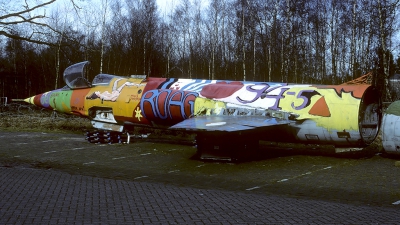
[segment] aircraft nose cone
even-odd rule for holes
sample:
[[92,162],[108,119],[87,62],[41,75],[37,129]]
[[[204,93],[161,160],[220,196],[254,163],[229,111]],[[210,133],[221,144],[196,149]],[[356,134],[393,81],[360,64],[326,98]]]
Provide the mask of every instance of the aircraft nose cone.
[[30,97],[23,100],[26,102],[32,104],[34,104],[34,100],[33,102],[35,96]]
[[43,105],[42,106],[41,99],[41,98],[43,94],[37,94],[39,95],[32,96],[28,98],[24,99],[25,102],[35,105],[39,107],[47,108]]

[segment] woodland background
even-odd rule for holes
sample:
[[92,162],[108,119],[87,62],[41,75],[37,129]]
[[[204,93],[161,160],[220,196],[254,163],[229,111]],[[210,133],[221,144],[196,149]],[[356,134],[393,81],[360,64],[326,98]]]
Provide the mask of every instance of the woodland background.
[[87,60],[92,62],[87,76],[89,80],[99,73],[122,75],[143,74],[154,77],[168,77],[202,79],[218,79],[323,84],[340,84],[373,71],[375,82],[387,99],[392,97],[386,94],[388,77],[400,71],[399,46],[399,0],[306,0],[209,0],[206,5],[200,0],[178,0],[175,8],[159,9],[155,0],[18,0],[0,2],[0,97],[23,98],[65,86],[61,76],[65,68],[72,64]]

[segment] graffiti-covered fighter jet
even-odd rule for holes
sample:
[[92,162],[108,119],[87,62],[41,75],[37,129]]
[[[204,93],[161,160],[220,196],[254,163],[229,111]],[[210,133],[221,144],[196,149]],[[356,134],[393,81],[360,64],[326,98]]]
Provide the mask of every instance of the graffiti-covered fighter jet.
[[89,118],[94,128],[122,132],[129,125],[159,127],[184,130],[197,133],[197,151],[205,158],[207,154],[231,158],[240,157],[240,155],[258,148],[258,141],[263,140],[334,145],[338,147],[363,147],[372,143],[378,133],[381,119],[381,103],[377,91],[370,85],[312,85],[264,82],[212,80],[159,78],[140,76],[124,77],[106,74],[98,74],[90,84],[84,77],[83,71],[88,62],[82,62],[66,68],[64,75],[65,87],[27,98],[26,101],[35,105],[60,112]]

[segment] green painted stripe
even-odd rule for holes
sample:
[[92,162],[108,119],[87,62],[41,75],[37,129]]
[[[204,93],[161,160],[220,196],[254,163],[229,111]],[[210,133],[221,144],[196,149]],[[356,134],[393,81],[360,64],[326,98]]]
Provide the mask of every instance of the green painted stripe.
[[392,114],[398,116],[400,116],[400,101],[396,101],[392,103],[391,103],[387,109],[386,109],[385,113],[388,114]]

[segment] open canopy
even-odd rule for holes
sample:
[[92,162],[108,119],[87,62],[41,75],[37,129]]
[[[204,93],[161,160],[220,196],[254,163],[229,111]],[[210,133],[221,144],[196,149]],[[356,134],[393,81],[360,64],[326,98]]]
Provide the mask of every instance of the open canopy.
[[89,64],[89,61],[85,61],[70,66],[65,69],[63,76],[65,82],[69,88],[74,89],[88,88],[92,86],[90,84],[84,77],[84,70],[86,65]]

